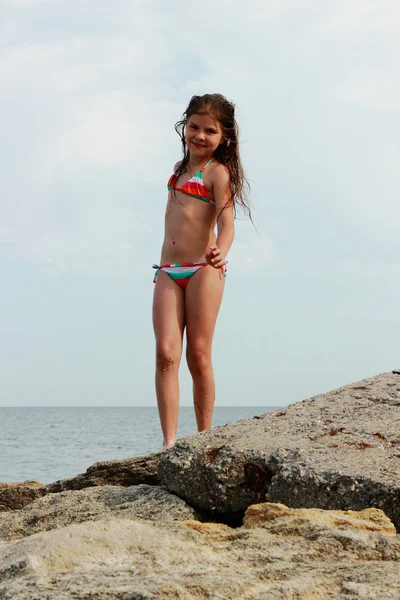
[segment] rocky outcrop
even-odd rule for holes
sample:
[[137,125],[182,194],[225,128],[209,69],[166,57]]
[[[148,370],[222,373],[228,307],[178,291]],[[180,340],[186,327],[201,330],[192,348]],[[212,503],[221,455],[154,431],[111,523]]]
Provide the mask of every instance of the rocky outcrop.
[[28,504],[41,497],[47,492],[45,484],[35,481],[26,481],[19,483],[0,483],[0,513],[3,511],[15,510],[19,509]]
[[159,522],[179,521],[198,518],[196,511],[179,498],[160,486],[155,487],[144,484],[127,488],[116,486],[105,486],[77,491],[68,491],[57,494],[50,494],[18,511],[2,514],[0,521],[0,540],[8,540],[16,538],[29,536],[40,532],[63,528],[73,523],[78,523],[88,521],[99,521],[113,517],[121,519],[142,520],[151,520]]
[[157,472],[158,466],[159,454],[150,454],[152,455],[116,460],[98,462],[89,467],[86,472],[75,477],[57,481],[46,486],[46,493],[57,493],[69,490],[78,490],[94,486],[113,485],[126,486],[130,486],[142,484],[151,485],[157,485],[161,483]]
[[382,508],[400,531],[400,376],[396,373],[386,373],[297,403],[288,407],[250,420],[233,423],[178,441],[176,445],[159,458],[159,476],[168,489],[199,510],[221,516],[240,514],[251,504],[264,501],[281,502],[292,507],[317,507],[326,509],[359,510],[368,507]]
[[129,486],[144,484],[153,486],[161,483],[157,472],[158,466],[159,454],[152,454],[147,456],[108,461],[98,462],[89,467],[85,473],[48,484],[44,484],[36,481],[27,481],[19,483],[0,483],[0,512],[19,509],[49,493],[58,493],[69,490],[79,490],[91,487],[95,487],[108,485]]
[[344,600],[355,598],[386,600],[398,600],[400,592],[400,539],[393,532],[388,521],[380,511],[364,511],[362,515],[293,510],[277,504],[265,504],[248,510],[242,527],[234,529],[222,524],[187,521],[176,523],[139,522],[128,518],[106,520],[69,525],[63,529],[48,531],[0,545],[0,599],[5,600],[28,600],[48,598],[86,600],[148,600],[173,599],[190,600],[210,598],[214,600],[311,600],[329,598]]
[[169,451],[144,457],[97,463],[81,475],[46,485],[35,482],[0,484],[0,599],[115,600],[205,599],[222,600],[346,600],[400,600],[400,536],[395,533],[400,526],[400,373],[392,372],[359,382],[276,411],[180,440]]

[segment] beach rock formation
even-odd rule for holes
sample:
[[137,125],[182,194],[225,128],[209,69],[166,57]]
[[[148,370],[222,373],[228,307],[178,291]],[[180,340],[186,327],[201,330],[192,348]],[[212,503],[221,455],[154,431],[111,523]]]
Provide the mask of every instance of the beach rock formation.
[[19,509],[29,504],[35,500],[49,493],[57,493],[69,490],[79,490],[91,487],[108,485],[129,486],[144,484],[149,485],[157,485],[161,483],[158,474],[158,465],[159,453],[150,455],[124,459],[98,462],[90,466],[85,473],[48,484],[44,484],[36,481],[28,481],[16,483],[0,483],[0,512]]
[[198,518],[196,511],[179,498],[160,486],[155,487],[142,484],[126,488],[118,486],[105,486],[77,491],[68,491],[55,494],[50,494],[26,506],[21,510],[0,514],[0,540],[8,540],[20,537],[26,537],[40,532],[63,528],[73,523],[104,520],[112,517],[120,519],[141,520],[151,520],[159,522],[179,521]]
[[112,485],[129,486],[142,484],[151,485],[157,485],[161,483],[158,474],[158,464],[159,454],[150,454],[152,455],[142,456],[131,458],[98,462],[89,467],[84,474],[80,474],[74,477],[56,481],[46,486],[46,493],[56,493],[69,490],[78,490],[94,486]]
[[46,485],[36,482],[0,485],[0,600],[23,600],[158,600],[162,599],[263,600],[400,600],[400,534],[400,475],[400,373],[396,370],[317,396],[278,411],[221,427],[181,440],[167,452],[124,460],[96,463],[83,474]]
[[173,599],[254,600],[323,599],[348,600],[352,598],[398,600],[400,592],[400,540],[387,518],[378,510],[350,514],[346,513],[290,509],[280,504],[264,504],[248,509],[243,526],[235,529],[216,523],[202,523],[192,520],[174,523],[141,522],[128,518],[79,523],[6,543],[0,542],[0,599],[5,600],[28,600],[48,598],[86,600],[148,600]]
[[239,515],[251,504],[264,501],[281,502],[292,507],[317,507],[326,509],[359,510],[369,507],[382,508],[400,531],[400,374],[395,372],[379,375],[297,403],[281,410],[207,431],[192,437],[179,440],[174,447],[161,456],[159,462],[159,475],[165,486],[196,509],[217,515],[222,519]]

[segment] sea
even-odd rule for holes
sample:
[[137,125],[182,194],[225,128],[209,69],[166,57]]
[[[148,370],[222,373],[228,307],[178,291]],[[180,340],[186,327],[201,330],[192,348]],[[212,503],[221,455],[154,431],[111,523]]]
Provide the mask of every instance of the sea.
[[[144,455],[159,451],[162,445],[162,437],[157,408],[153,407],[0,407],[0,482],[19,482],[31,480],[49,483],[85,472],[88,467],[98,461],[113,460]],[[224,425],[229,422],[247,419],[273,411],[280,407],[215,407],[213,419],[213,427]],[[192,407],[180,407],[178,438],[193,435],[196,431],[194,412]]]

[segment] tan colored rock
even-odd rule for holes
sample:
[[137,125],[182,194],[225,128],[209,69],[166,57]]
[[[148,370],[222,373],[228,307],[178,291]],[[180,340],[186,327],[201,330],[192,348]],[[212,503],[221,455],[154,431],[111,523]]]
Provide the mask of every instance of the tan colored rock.
[[302,525],[305,529],[310,526],[314,527],[318,524],[329,527],[348,528],[359,530],[380,532],[389,535],[396,535],[396,530],[393,524],[387,516],[380,509],[367,509],[360,511],[327,511],[320,509],[293,509],[278,503],[263,503],[250,506],[247,510],[243,521],[243,525],[248,528],[261,527],[267,523],[275,522],[279,519],[286,524],[295,522],[299,529]]
[[[108,519],[96,522],[85,522],[6,543],[0,541],[0,599],[5,600],[32,600],[36,598],[64,600],[162,600],[172,598],[176,600],[325,600],[348,600],[353,597],[368,600],[400,600],[400,536],[357,528],[357,521],[370,522],[372,528],[378,521],[387,522],[380,514],[343,515],[350,523],[337,524],[338,514],[288,509],[280,504],[249,508],[250,524],[234,529],[219,524],[188,521],[177,523],[138,522],[130,519]],[[255,519],[266,514],[267,519]]]
[[229,539],[234,539],[236,534],[234,529],[224,524],[204,522],[194,521],[185,521],[183,524],[190,529],[191,529],[200,533],[209,539],[215,541],[225,541]]

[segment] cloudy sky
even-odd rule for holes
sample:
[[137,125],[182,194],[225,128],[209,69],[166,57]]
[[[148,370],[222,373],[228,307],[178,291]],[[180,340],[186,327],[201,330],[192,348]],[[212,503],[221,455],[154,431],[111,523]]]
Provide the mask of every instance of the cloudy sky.
[[[274,0],[203,0],[202,4],[179,0],[0,0],[0,217],[0,405],[154,406],[154,343],[151,319],[153,263],[160,259],[167,180],[182,149],[173,128],[192,95],[219,91],[235,102],[241,135],[241,155],[250,182],[255,228],[244,219],[237,221],[224,300],[216,330],[214,352],[218,405],[281,406],[400,366],[400,110],[400,6],[396,0]],[[191,405],[191,386],[185,363],[181,363],[182,405]]]

